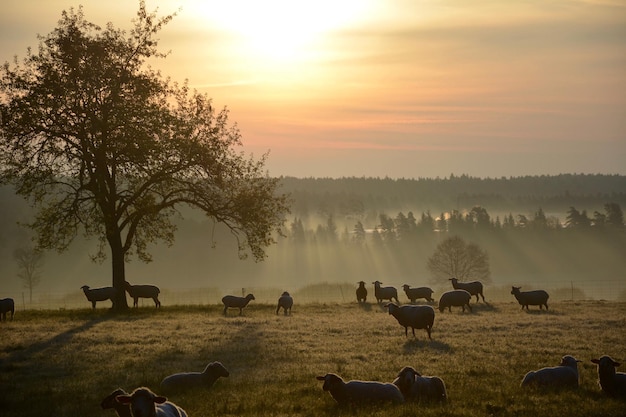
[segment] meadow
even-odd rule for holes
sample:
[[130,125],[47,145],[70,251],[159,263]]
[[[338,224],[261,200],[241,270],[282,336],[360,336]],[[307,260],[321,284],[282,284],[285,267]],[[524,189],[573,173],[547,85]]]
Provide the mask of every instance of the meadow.
[[[5,417],[54,416],[115,416],[113,410],[100,410],[100,401],[118,386],[128,391],[144,385],[158,392],[161,378],[179,371],[202,371],[208,362],[220,360],[230,372],[230,377],[219,379],[210,390],[199,389],[168,397],[186,410],[189,416],[398,416],[625,416],[626,402],[607,398],[598,388],[596,368],[589,360],[606,353],[626,363],[626,303],[601,301],[564,301],[552,303],[550,311],[521,311],[517,302],[478,303],[473,313],[437,312],[431,341],[422,329],[407,338],[395,319],[375,303],[359,306],[356,302],[299,304],[297,299],[291,316],[275,315],[275,305],[251,302],[241,317],[233,310],[224,318],[221,305],[142,307],[123,315],[113,315],[106,309],[37,310],[17,311],[14,321],[0,323],[0,414]],[[412,404],[340,408],[314,377],[332,371],[347,379],[392,381],[401,367],[411,365],[424,375],[439,375],[447,385],[449,400],[446,404]],[[581,388],[543,393],[518,387],[526,371],[556,365],[564,354],[571,354],[582,361],[579,365]]]

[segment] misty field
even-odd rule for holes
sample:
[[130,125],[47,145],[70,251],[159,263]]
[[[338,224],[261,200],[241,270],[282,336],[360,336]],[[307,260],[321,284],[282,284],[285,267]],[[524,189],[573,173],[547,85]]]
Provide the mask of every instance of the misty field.
[[[423,329],[416,331],[417,337],[404,337],[404,330],[385,310],[374,304],[338,303],[297,305],[297,299],[291,316],[275,315],[275,305],[250,303],[240,318],[233,310],[224,318],[221,305],[152,308],[142,307],[124,316],[112,316],[106,309],[34,310],[17,313],[13,322],[0,323],[0,408],[2,416],[115,416],[112,410],[100,410],[100,401],[118,386],[128,391],[144,385],[158,392],[161,379],[171,373],[202,370],[208,362],[220,360],[230,372],[230,377],[221,379],[209,390],[197,390],[169,397],[191,416],[317,416],[321,415],[424,416],[560,416],[624,416],[626,403],[606,398],[597,385],[596,367],[589,360],[606,353],[626,363],[626,303],[598,301],[552,303],[550,312],[535,310],[525,312],[514,302],[477,304],[472,314],[458,311],[437,313],[431,342]],[[398,371],[409,364],[425,375],[437,375],[445,379],[450,399],[446,405],[429,404],[351,408],[339,408],[314,376],[332,371],[347,379],[392,381]],[[581,388],[543,393],[523,390],[518,386],[526,371],[557,364],[565,353],[580,359]]]

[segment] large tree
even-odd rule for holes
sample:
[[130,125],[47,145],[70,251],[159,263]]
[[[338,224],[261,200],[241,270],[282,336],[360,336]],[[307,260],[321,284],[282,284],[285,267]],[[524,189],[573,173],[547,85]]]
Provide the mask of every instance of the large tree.
[[5,63],[0,72],[0,179],[10,183],[38,209],[30,225],[37,233],[38,247],[64,250],[81,230],[87,236],[97,237],[100,244],[94,258],[103,260],[109,247],[112,265],[112,285],[119,290],[113,307],[120,310],[127,308],[124,286],[126,261],[134,256],[149,262],[148,244],[162,241],[172,245],[176,227],[172,220],[182,206],[195,207],[229,228],[237,239],[241,256],[251,253],[257,261],[266,257],[265,249],[281,231],[288,208],[288,196],[277,193],[278,179],[269,177],[264,167],[267,155],[256,160],[235,149],[242,144],[237,125],[229,123],[227,108],[216,112],[209,97],[169,80],[148,66],[148,59],[165,57],[157,48],[156,35],[175,15],[160,17],[147,11],[142,0],[130,31],[118,30],[111,24],[101,28],[85,19],[82,9],[64,11],[56,29],[46,36],[40,36],[38,52],[28,51],[22,62]]
[[427,261],[427,267],[431,273],[433,278],[433,282],[437,282],[455,277],[460,281],[465,281],[469,279],[479,279],[485,282],[491,282],[488,254],[476,244],[467,242],[459,236],[452,236],[444,239],[436,248],[433,254]]

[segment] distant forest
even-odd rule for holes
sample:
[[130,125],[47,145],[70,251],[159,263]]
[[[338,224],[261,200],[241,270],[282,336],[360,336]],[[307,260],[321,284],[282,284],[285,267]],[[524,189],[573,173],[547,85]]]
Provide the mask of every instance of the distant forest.
[[[265,262],[240,261],[229,233],[208,219],[193,212],[183,212],[173,248],[155,244],[153,249],[154,261],[148,265],[133,260],[127,270],[129,281],[155,283],[164,287],[205,287],[233,288],[270,286],[293,289],[322,282],[348,282],[380,280],[393,285],[418,285],[430,283],[444,287],[450,283],[433,283],[426,268],[426,260],[445,236],[458,235],[481,246],[489,254],[492,285],[552,282],[556,285],[571,281],[626,281],[626,234],[623,211],[626,206],[626,176],[564,174],[553,176],[534,176],[488,179],[452,175],[448,178],[391,179],[387,178],[281,178],[281,191],[292,195],[291,213],[285,225],[285,236],[277,238],[278,244],[269,248]],[[94,265],[89,262],[89,253],[96,244],[79,238],[66,254],[47,254],[41,287],[47,291],[74,290],[85,283],[94,286],[110,284],[110,265]],[[32,212],[23,200],[6,187],[0,189],[0,222],[3,231],[0,237],[0,271],[4,287],[20,288],[12,258],[13,250],[28,243],[28,233],[16,225],[16,221],[27,221]]]

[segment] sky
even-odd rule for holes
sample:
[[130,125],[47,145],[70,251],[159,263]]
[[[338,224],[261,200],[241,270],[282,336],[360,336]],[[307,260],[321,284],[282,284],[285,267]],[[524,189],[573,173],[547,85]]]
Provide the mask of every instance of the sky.
[[[282,0],[146,0],[147,9],[161,15],[178,14],[158,35],[162,51],[171,51],[168,58],[150,63],[164,74],[211,96],[216,108],[227,107],[242,133],[243,151],[258,157],[269,151],[266,167],[270,176],[430,178],[463,175],[492,178],[531,175],[554,175],[563,173],[626,174],[626,0],[326,0],[304,1]],[[37,34],[46,35],[55,28],[63,10],[82,5],[87,20],[103,26],[108,22],[128,30],[140,3],[122,0],[22,0],[3,4],[0,16],[0,62],[11,61],[15,55],[24,57],[29,46],[37,50]]]

